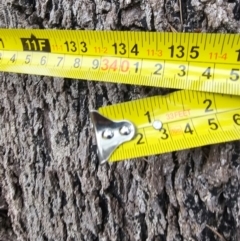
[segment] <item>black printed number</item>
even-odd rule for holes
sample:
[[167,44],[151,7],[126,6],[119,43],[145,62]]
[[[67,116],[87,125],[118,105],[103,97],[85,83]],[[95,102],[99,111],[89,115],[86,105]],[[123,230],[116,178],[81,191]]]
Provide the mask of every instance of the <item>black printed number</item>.
[[233,120],[235,123],[235,124],[240,126],[240,114],[234,114],[233,116]]
[[231,71],[230,76],[231,74],[230,80],[233,81],[237,81],[239,78],[239,72],[238,74],[239,70],[240,69],[234,69],[234,67]]
[[42,56],[41,61],[40,59],[40,64],[43,65],[47,64],[46,63],[46,56]]
[[165,140],[168,139],[169,135],[167,134],[167,130],[165,128],[161,128],[160,130],[162,133],[161,139]]
[[25,60],[25,64],[29,64],[31,61],[31,55],[27,55]]
[[137,62],[134,64],[135,68],[135,73],[137,73],[139,69],[139,62]]
[[99,60],[98,59],[94,59],[92,63],[92,69],[97,69],[99,66]]
[[182,73],[178,73],[179,78],[180,77],[184,77],[186,74],[186,66],[184,65],[180,65],[179,68],[181,72]]
[[163,66],[162,65],[158,63],[159,64],[155,64],[156,69],[157,68],[155,72],[152,74],[157,75],[161,75],[160,71],[162,70]]
[[10,59],[10,60],[13,64],[16,60],[16,54],[14,54]]
[[[179,45],[179,46],[176,47],[176,48],[178,51],[178,53],[176,55],[177,58],[183,58],[185,54],[184,51],[184,46]],[[167,49],[170,49],[170,54],[171,58],[173,58],[175,54],[175,49],[174,45],[173,45]]]
[[240,61],[240,49],[238,50],[234,51],[238,53],[237,60],[238,61]]
[[82,47],[81,52],[86,53],[88,51],[86,42],[83,41],[79,43],[83,46]]
[[199,49],[199,46],[192,46],[190,53],[191,53],[190,57],[191,59],[195,59],[198,58],[199,54],[199,51],[196,49]]
[[[75,52],[77,51],[76,42],[72,41],[68,42],[67,40],[64,44],[65,44],[68,52],[71,51],[71,52]],[[81,42],[80,43],[82,47],[81,50],[82,53],[86,53],[88,49],[87,50],[87,46],[86,42],[83,41]]]
[[205,112],[210,112],[214,110],[212,109],[210,109],[210,108],[212,104],[212,100],[209,99],[205,99],[203,102],[204,104],[207,103],[207,108],[206,106]]
[[[119,54],[124,55],[125,55],[127,51],[126,50],[126,45],[123,43],[121,43],[117,46],[117,43],[115,43],[112,45],[114,48],[115,55],[116,54],[119,52]],[[118,47],[119,45],[119,50],[118,52]]]
[[80,66],[80,58],[75,58],[74,64],[74,68],[79,68]]
[[214,118],[210,118],[209,120],[208,118],[208,123],[210,127],[210,129],[215,130],[219,129],[218,128],[218,124],[215,122],[214,121],[215,119]]
[[151,123],[151,117],[149,111],[148,111],[143,115],[147,116],[148,122]]
[[207,77],[205,78],[210,79],[212,75],[211,74],[211,67],[208,67],[202,74],[202,76]]
[[0,37],[0,43],[1,41],[2,48],[4,48],[4,44],[2,39]]
[[139,144],[143,144],[146,143],[142,140],[143,138],[143,134],[142,133],[138,133],[137,136],[139,136],[139,138],[137,142],[138,146]]
[[138,45],[136,44],[132,47],[131,52],[132,53],[136,54],[134,55],[137,56],[139,52],[138,49]]
[[63,57],[58,57],[58,60],[57,67],[60,66],[61,62],[63,61]]
[[71,51],[72,52],[76,52],[77,50],[76,43],[74,41],[70,41],[69,44],[67,40],[64,44],[65,44],[68,52]]
[[[120,53],[118,54],[125,55],[127,53],[126,44],[122,43],[119,44],[115,43],[111,46],[114,48],[114,53],[116,54]],[[137,56],[139,52],[138,47],[138,45],[136,44],[134,44],[130,51],[130,53],[136,54],[134,55]]]
[[188,122],[185,128],[184,133],[188,134],[187,133],[193,134],[193,130],[192,130],[190,125]]

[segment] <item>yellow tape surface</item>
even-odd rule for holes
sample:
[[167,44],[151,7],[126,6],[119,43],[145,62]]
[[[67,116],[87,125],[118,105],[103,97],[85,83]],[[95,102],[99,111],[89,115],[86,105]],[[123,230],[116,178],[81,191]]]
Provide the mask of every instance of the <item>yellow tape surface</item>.
[[[131,121],[137,128],[137,135],[132,141],[122,144],[111,156],[110,161],[122,160],[130,158],[140,157],[185,149],[205,145],[235,140],[238,140],[240,136],[240,96],[234,96],[184,90],[175,92],[165,96],[159,96],[142,99],[104,107],[99,109],[100,113],[113,120],[121,120],[125,119]],[[154,121],[160,121],[163,125],[160,130],[156,130],[153,126]]]
[[130,32],[96,31],[45,30],[12,30],[0,29],[0,71],[35,74],[111,82],[142,85],[194,90],[230,94],[240,95],[240,35],[234,34],[177,33]]
[[[240,34],[173,33],[92,31],[49,30],[18,30],[0,29],[0,71],[6,71],[20,73],[54,76],[111,82],[194,90],[235,95],[233,96],[183,90],[163,97],[154,97],[101,108],[100,112],[111,119],[120,120],[126,119],[132,121],[137,128],[137,135],[135,139],[119,147],[111,157],[111,161],[161,153],[215,143],[239,139],[240,131]],[[164,124],[160,131],[153,128],[154,121],[159,121]]]

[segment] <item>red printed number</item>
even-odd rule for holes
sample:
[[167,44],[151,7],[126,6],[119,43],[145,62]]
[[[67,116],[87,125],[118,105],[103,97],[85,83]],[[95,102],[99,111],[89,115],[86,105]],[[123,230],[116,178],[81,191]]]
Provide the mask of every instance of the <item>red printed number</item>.
[[119,69],[122,72],[128,72],[129,70],[129,61],[125,60],[124,59],[121,63],[119,67],[119,63],[117,59],[110,62],[109,59],[103,59],[102,61],[102,65],[101,70],[105,71],[109,70],[116,71]]

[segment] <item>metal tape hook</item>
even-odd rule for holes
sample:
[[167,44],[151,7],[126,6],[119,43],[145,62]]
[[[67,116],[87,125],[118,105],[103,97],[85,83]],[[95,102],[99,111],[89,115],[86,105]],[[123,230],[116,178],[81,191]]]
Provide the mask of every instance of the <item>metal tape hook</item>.
[[131,122],[126,120],[118,121],[113,121],[105,117],[98,112],[99,111],[92,110],[90,113],[91,120],[94,128],[97,142],[98,150],[98,156],[101,164],[105,163],[110,157],[114,151],[115,150],[122,144],[125,142],[130,141],[135,136],[136,132],[135,126]]

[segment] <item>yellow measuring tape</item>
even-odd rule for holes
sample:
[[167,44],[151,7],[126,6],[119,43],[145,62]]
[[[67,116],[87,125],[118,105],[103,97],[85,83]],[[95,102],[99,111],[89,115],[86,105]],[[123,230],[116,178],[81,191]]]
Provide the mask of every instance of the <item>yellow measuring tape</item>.
[[131,32],[97,31],[31,30],[8,30],[2,29],[0,32],[0,70],[21,73],[36,74],[93,80],[131,84],[183,89],[187,89],[220,93],[240,95],[240,70],[239,66],[240,60],[240,35],[236,34],[173,33]]
[[[14,30],[0,29],[0,71],[4,71],[31,74],[35,74],[111,82],[172,88],[186,89],[163,97],[154,97],[101,108],[99,112],[110,119],[119,120],[129,120],[134,127],[134,137],[127,141],[114,151],[106,159],[118,160],[161,153],[209,144],[239,139],[240,117],[239,105],[240,87],[240,34],[173,33],[98,31],[43,30]],[[101,136],[107,140],[111,140],[112,131],[108,130],[111,135]],[[124,134],[129,135],[130,126],[125,126]],[[215,93],[211,94],[196,91],[203,91]],[[98,123],[94,123],[96,129]]]
[[[115,150],[109,159],[112,161],[121,160],[180,150],[205,145],[235,140],[240,139],[240,96],[233,96],[202,92],[183,90],[164,96],[157,96],[118,104],[101,108],[98,111],[105,116],[113,120],[129,120],[137,129],[133,139],[125,143]],[[109,158],[99,157],[102,162]],[[101,145],[101,142],[97,144]]]

